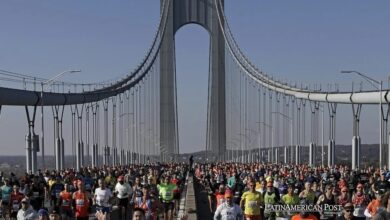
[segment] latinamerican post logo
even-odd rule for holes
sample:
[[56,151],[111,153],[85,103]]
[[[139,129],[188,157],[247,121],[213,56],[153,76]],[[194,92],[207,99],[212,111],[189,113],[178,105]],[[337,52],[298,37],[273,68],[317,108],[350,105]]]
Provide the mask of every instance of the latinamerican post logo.
[[297,213],[304,212],[309,212],[311,213],[318,212],[322,214],[338,214],[342,212],[342,206],[340,205],[331,205],[327,204],[319,205],[285,205],[279,204],[271,205],[273,204],[269,204],[265,205],[265,211],[268,212],[293,212]]

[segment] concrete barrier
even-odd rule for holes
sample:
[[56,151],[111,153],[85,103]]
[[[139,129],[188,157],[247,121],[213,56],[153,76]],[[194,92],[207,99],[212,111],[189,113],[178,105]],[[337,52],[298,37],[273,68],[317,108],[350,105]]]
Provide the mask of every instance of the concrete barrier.
[[178,215],[177,220],[197,220],[196,207],[195,190],[194,192],[193,178],[191,173],[189,172],[186,177],[186,180],[184,188],[182,194],[180,203],[180,207]]

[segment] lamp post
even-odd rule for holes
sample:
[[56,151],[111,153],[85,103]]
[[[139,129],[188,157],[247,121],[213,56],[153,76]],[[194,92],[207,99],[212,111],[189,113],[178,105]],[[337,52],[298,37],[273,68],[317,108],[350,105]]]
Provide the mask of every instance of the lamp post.
[[[248,150],[247,141],[247,140],[249,141],[249,145],[251,145],[252,141],[246,134],[240,133],[238,135],[245,137],[245,150]],[[248,157],[244,157],[244,154],[243,156],[242,154],[243,158],[247,158],[247,160],[245,162],[249,163],[250,162],[249,157],[249,155],[250,157],[249,152],[245,152],[248,154]]]
[[[290,124],[290,132],[291,132],[290,134],[291,148],[293,147],[293,133],[292,118],[291,118],[288,116],[282,113],[278,112],[272,112],[272,114],[279,114],[289,120]],[[287,145],[284,150],[284,163],[287,163]]]
[[[271,134],[272,138],[272,140],[268,142],[271,142],[271,151],[273,152],[274,145],[273,147],[273,145],[274,141],[273,143],[274,135],[274,130],[272,126],[271,125],[264,122],[255,122],[261,124],[262,124],[270,129]],[[272,162],[271,159],[271,155],[273,154],[268,154],[268,162]],[[269,149],[268,152],[270,152]],[[265,147],[264,145],[263,147]]]
[[[258,131],[253,130],[253,129],[248,128],[244,130],[254,133],[256,137],[258,134],[257,141],[259,142],[258,149],[258,154],[260,158],[260,132]],[[250,149],[252,157],[251,155],[251,159],[252,163],[255,159],[255,154],[252,154],[252,150],[254,149],[253,146],[257,143],[253,142],[253,144],[251,141],[251,149]],[[249,132],[249,139],[252,140],[254,139],[250,138],[251,136]]]
[[[68,70],[60,73],[50,79],[47,80],[41,83],[41,131],[42,157],[42,164],[43,168],[46,168],[45,165],[44,143],[44,114],[43,107],[44,103],[43,99],[44,91],[44,87],[45,85],[49,86],[54,83],[56,79],[57,79],[66,73],[77,73],[82,71],[80,70]],[[59,162],[56,162],[56,166],[57,164]],[[57,154],[59,153],[61,152],[57,152]],[[56,167],[57,169],[60,167]],[[54,152],[55,154],[55,151]]]
[[[364,74],[354,70],[342,70],[341,73],[353,73],[358,75],[365,79],[368,82],[375,88],[379,90],[380,94],[379,107],[379,130],[380,135],[379,140],[380,138],[379,147],[379,166],[381,169],[383,165],[383,161],[382,154],[383,154],[382,149],[382,87],[383,81],[378,81]],[[388,160],[388,168],[390,164],[390,158],[389,157]],[[390,155],[390,151],[388,154]]]

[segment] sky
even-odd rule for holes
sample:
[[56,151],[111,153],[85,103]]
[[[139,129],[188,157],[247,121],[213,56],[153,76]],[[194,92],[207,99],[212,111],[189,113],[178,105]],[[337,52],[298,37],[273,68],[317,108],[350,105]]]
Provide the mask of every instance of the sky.
[[[300,84],[322,84],[325,88],[328,83],[338,83],[343,90],[351,89],[352,80],[358,83],[362,80],[356,76],[339,74],[340,70],[351,69],[364,73],[378,80],[384,80],[387,89],[390,70],[390,1],[384,0],[367,1],[363,0],[334,0],[320,1],[298,0],[252,0],[242,1],[225,0],[225,10],[228,21],[238,44],[249,59],[261,69],[279,79]],[[48,78],[68,69],[82,69],[81,73],[73,75],[65,75],[62,79],[66,81],[81,82],[96,82],[118,77],[136,68],[146,53],[153,39],[159,20],[159,1],[154,0],[112,1],[94,0],[42,1],[0,0],[0,69]],[[207,31],[198,25],[192,24],[182,27],[176,34],[176,53],[180,152],[188,152],[203,150],[205,141],[206,121],[209,38]],[[27,124],[24,108],[4,106],[0,118],[0,148],[3,155],[24,155],[24,137],[27,132]],[[362,111],[361,134],[363,143],[379,143],[377,106],[364,106]],[[351,106],[338,106],[338,118],[336,142],[340,144],[350,144],[352,136],[352,113]],[[47,122],[47,138],[51,135],[50,118]],[[53,150],[51,146],[46,149],[46,153],[52,154]],[[7,86],[6,82],[0,81],[0,86]],[[363,89],[370,89],[369,85],[365,84]],[[40,131],[39,122],[35,130]],[[328,120],[326,111],[325,124]]]

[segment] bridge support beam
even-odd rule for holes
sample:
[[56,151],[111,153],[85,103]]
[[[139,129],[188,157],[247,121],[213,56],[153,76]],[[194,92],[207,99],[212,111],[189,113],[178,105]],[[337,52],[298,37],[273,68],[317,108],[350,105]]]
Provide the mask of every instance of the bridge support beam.
[[283,147],[284,153],[284,163],[287,164],[288,162],[288,152],[287,154],[288,150],[288,147],[286,146]]
[[28,124],[28,131],[29,131],[25,138],[26,142],[26,169],[27,173],[30,173],[35,174],[37,171],[37,153],[39,150],[39,136],[35,134],[34,128],[35,124],[36,108],[38,107],[35,105],[33,109],[33,113],[32,117],[30,117],[30,113],[28,109],[28,106],[25,106],[25,108]]
[[124,149],[121,149],[120,152],[120,165],[125,165],[126,161],[125,163],[125,153]]
[[98,165],[97,159],[98,157],[98,152],[97,145],[95,144],[93,144],[92,149],[92,167],[97,167]]
[[328,166],[333,166],[335,163],[335,141],[333,140],[329,140],[328,143]]
[[275,161],[272,161],[272,148],[268,148],[267,151],[267,161],[268,163],[272,163]]
[[277,163],[275,164],[279,163],[279,147],[275,147],[274,150],[274,163]]
[[360,156],[361,144],[361,140],[360,136],[353,136],[352,141],[352,169],[354,170],[359,168],[360,162]]
[[79,171],[80,171],[80,170],[82,166],[81,162],[82,146],[82,142],[78,142],[77,144],[76,155],[76,170]]
[[301,158],[301,149],[300,145],[296,145],[295,148],[295,164],[298,165],[300,164]]
[[110,165],[110,147],[106,146],[105,145],[104,150],[103,165]]
[[32,169],[32,138],[30,131],[25,137],[26,145],[26,171],[27,173],[31,173]]
[[65,144],[62,134],[62,122],[60,125],[61,130],[60,143],[60,149],[59,149],[61,153],[60,162],[60,168],[62,171],[65,167]]
[[333,166],[335,163],[335,142],[336,122],[336,112],[337,104],[335,103],[328,103],[328,108],[330,117],[329,126],[329,132],[328,151],[328,156],[327,160],[328,166]]
[[98,110],[99,106],[97,102],[95,105],[91,105],[93,124],[93,136],[92,155],[92,167],[98,167],[99,165],[99,154],[98,145],[99,129],[98,122]]
[[84,109],[84,104],[82,104],[80,109],[77,105],[75,107],[77,115],[78,121],[77,128],[77,132],[78,140],[76,148],[76,170],[79,171],[84,165],[84,147],[83,136],[82,127],[83,129],[82,122],[82,117]]
[[354,105],[356,104],[352,104],[353,116],[353,129],[352,148],[352,159],[351,168],[354,170],[360,167],[360,159],[361,143],[361,139],[359,135],[359,125],[361,109],[362,105],[360,104]]
[[315,153],[316,149],[316,145],[315,144],[311,142],[309,145],[309,164],[310,166],[314,166],[315,164],[315,158],[316,154]]
[[[222,32],[220,28],[214,0],[206,0],[202,1],[196,0],[172,0],[170,6],[165,32],[160,51],[160,121],[160,143],[164,143],[167,156],[178,154],[177,116],[176,111],[176,86],[174,48],[174,36],[177,30],[186,24],[195,23],[200,25],[207,29],[211,36],[210,47],[210,74],[208,110],[208,132],[207,149],[210,149],[214,155],[222,155],[226,150],[226,127],[225,84],[225,41]],[[168,1],[161,0],[161,7]]]

